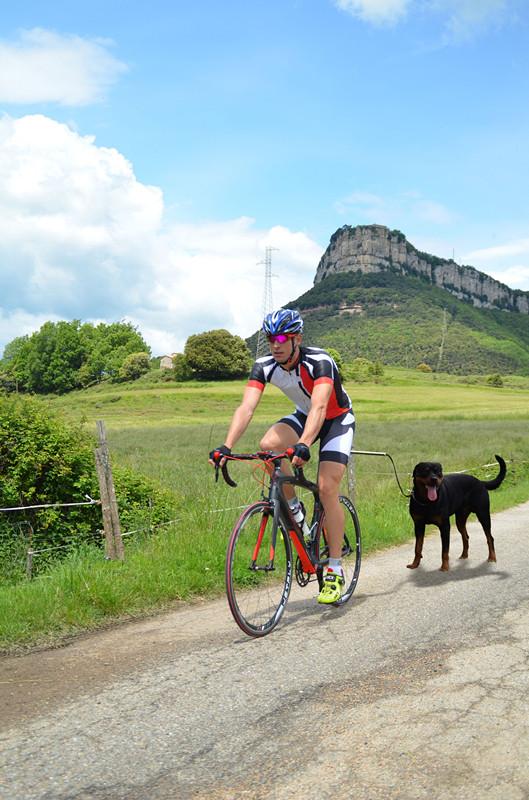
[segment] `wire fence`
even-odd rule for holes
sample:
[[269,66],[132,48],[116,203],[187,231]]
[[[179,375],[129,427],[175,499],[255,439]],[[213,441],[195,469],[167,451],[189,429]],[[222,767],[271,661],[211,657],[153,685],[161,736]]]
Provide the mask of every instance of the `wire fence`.
[[[23,554],[19,551],[17,558],[26,564],[26,577],[30,580],[34,573],[34,558],[57,551],[73,551],[78,544],[74,542],[40,547],[33,547],[33,539],[35,532],[31,523],[27,520],[21,520],[11,524],[18,529],[18,534],[21,535],[25,545]],[[35,504],[28,506],[16,506],[0,508],[0,513],[13,514],[20,512],[35,511],[53,508],[63,508],[101,506],[102,501],[85,494],[85,500],[76,502]],[[121,533],[121,537],[128,537],[143,533],[153,534],[160,530],[173,526],[183,521],[183,517],[179,516],[163,522],[146,524]],[[394,477],[401,493],[405,497],[409,497],[402,487],[394,460],[390,454],[382,451],[367,451],[353,450],[352,456],[362,455],[377,457],[386,457],[391,463]],[[233,506],[225,506],[204,510],[208,514],[218,514],[233,511],[239,511],[247,507],[247,503]],[[348,483],[349,493],[353,500],[356,489],[356,475],[353,468],[348,475]],[[453,471],[459,473],[468,473],[497,466],[497,462],[493,462],[461,470]],[[95,530],[95,536],[98,541],[103,541],[104,535],[103,528]],[[388,471],[376,471],[371,470],[370,475],[388,476]],[[521,465],[529,464],[529,461],[516,461]],[[405,472],[406,477],[411,478],[412,473]]]

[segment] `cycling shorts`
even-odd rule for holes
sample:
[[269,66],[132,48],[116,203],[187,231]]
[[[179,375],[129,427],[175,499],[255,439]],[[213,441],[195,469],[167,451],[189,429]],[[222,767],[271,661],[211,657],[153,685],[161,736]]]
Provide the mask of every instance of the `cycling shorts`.
[[[355,419],[352,411],[348,410],[339,416],[325,420],[316,439],[320,441],[319,461],[328,461],[340,463],[346,465],[349,459],[352,445],[355,427]],[[297,408],[293,413],[279,420],[280,423],[288,424],[299,436],[303,432],[306,422],[307,416]]]

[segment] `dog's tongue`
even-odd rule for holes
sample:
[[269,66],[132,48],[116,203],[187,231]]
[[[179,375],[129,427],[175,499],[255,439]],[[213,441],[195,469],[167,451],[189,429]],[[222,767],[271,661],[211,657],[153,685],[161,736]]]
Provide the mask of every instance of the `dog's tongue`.
[[428,486],[427,488],[427,492],[429,501],[433,502],[437,501],[437,490],[435,486]]

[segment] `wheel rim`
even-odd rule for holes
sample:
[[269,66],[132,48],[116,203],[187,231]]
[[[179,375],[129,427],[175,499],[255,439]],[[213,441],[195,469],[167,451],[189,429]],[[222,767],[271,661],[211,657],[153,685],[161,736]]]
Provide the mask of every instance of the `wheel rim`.
[[[268,514],[266,505],[258,504],[246,511],[241,517],[234,530],[228,547],[227,570],[227,591],[230,608],[238,625],[248,634],[258,636],[263,635],[271,631],[280,619],[289,595],[292,582],[292,560],[290,554],[289,540],[278,530],[274,560],[274,568],[272,572],[263,569],[269,565],[272,531],[272,516]],[[260,545],[256,549],[256,544],[260,539]]]

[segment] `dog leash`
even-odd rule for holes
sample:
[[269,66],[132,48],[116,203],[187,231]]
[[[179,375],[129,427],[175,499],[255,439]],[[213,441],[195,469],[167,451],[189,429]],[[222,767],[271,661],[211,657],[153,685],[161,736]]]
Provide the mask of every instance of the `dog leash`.
[[398,475],[397,471],[396,466],[392,457],[389,453],[385,452],[372,451],[360,450],[351,450],[351,455],[367,455],[372,456],[387,457],[390,461],[392,465],[396,481],[398,485],[399,489],[401,493],[404,497],[409,498],[412,496],[412,492],[408,493],[404,492],[401,485]]

